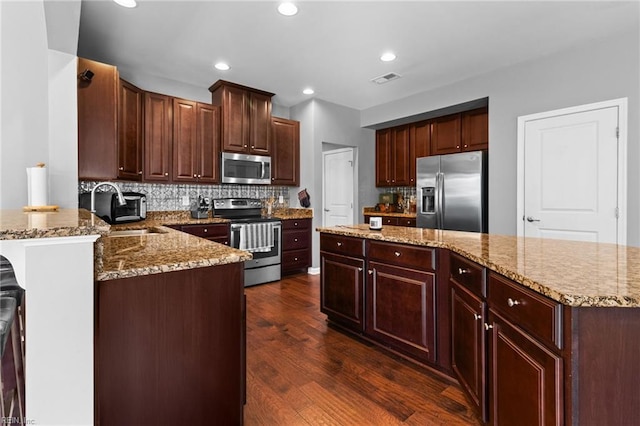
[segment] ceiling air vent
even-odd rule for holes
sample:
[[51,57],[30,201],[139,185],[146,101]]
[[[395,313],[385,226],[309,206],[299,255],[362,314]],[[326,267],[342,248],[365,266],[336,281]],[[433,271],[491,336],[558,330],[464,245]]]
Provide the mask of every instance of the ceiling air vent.
[[372,82],[379,84],[383,84],[401,77],[401,75],[397,74],[398,73],[391,72],[378,77],[376,77],[370,80]]

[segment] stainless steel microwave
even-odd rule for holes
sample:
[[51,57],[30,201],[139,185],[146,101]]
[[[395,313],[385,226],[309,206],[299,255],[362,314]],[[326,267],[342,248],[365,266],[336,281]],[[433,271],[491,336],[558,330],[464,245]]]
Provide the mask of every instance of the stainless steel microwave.
[[252,184],[271,184],[271,157],[245,154],[222,152],[221,167],[221,183]]

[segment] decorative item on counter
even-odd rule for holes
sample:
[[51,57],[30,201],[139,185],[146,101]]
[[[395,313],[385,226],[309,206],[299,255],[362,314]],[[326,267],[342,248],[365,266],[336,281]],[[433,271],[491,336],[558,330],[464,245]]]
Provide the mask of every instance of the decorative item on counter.
[[371,217],[369,221],[369,228],[372,230],[381,230],[382,228],[382,218],[380,217]]
[[23,211],[57,211],[59,207],[56,205],[48,205],[48,194],[47,171],[44,163],[39,163],[34,167],[26,168],[27,177],[28,199],[28,205],[23,207]]
[[416,197],[413,195],[411,195],[409,201],[409,212],[412,213],[416,213]]
[[387,204],[396,205],[397,203],[397,194],[395,193],[381,193],[379,196],[379,203],[383,204]]
[[267,209],[267,217],[272,217],[273,211],[273,206],[275,202],[275,200],[273,196],[272,195],[266,203]]
[[298,196],[301,206],[306,208],[310,207],[310,196],[308,193],[306,188],[304,189],[298,193]]
[[404,198],[402,194],[400,193],[397,194],[396,203],[396,211],[399,212],[404,212]]
[[209,205],[210,207],[209,199],[198,195],[198,199],[193,201],[191,205],[191,217],[197,219],[201,219],[208,218],[209,212]]

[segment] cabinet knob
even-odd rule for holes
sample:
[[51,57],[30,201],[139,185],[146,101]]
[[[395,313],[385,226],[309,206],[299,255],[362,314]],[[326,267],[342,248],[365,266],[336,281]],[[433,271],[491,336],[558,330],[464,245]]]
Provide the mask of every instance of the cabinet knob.
[[198,176],[195,174],[192,176],[195,178]]
[[469,146],[466,144],[463,146],[466,148]]
[[464,268],[458,268],[458,271],[459,275],[462,275],[471,273],[472,272],[468,269]]
[[298,226],[298,222],[294,222],[294,226]]
[[480,315],[476,313],[472,314],[474,315],[474,319],[477,320],[481,319],[482,318],[481,315]]
[[252,145],[251,148],[254,149],[256,147]]
[[368,274],[371,275],[373,274],[373,270],[368,270]]
[[340,247],[342,246],[342,242],[337,242],[337,246]]
[[394,252],[394,253],[396,257],[400,257],[401,255],[401,253],[397,251]]
[[395,180],[392,180],[392,182],[395,182]]
[[272,177],[271,180],[274,181],[276,179]]
[[164,176],[168,176],[168,172],[166,172],[165,171]]
[[247,148],[247,147],[246,143],[243,147],[246,148]]
[[137,173],[140,175],[144,174],[143,173],[143,171],[141,170]]
[[298,242],[298,239],[296,238],[294,238],[294,242]]
[[484,323],[484,327],[486,331],[487,329],[487,331],[491,329],[493,329],[493,325],[490,325],[486,323]]
[[205,228],[204,231],[206,234],[208,231],[208,229]]
[[[298,261],[298,258],[296,257],[294,257],[294,261]],[[360,272],[362,269],[363,268],[359,268]]]
[[513,307],[517,305],[520,305],[521,303],[520,301],[509,298],[507,299],[507,303],[509,307]]
[[455,147],[458,149],[461,147],[458,145]]
[[124,167],[120,166],[122,167],[119,167],[119,170],[122,171],[124,170]]
[[359,272],[362,272],[363,270],[363,268],[361,267],[359,267],[357,268]]
[[198,173],[198,178],[201,178],[203,176],[199,174]]

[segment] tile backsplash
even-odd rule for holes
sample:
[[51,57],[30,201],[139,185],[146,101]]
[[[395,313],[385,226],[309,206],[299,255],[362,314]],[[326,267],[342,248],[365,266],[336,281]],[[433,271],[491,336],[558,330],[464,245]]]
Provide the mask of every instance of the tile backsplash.
[[[264,205],[272,196],[276,202],[281,194],[284,202],[281,207],[289,208],[289,187],[283,186],[248,185],[235,185],[231,184],[219,185],[159,184],[131,182],[114,182],[124,192],[138,192],[147,195],[147,210],[152,211],[168,211],[189,210],[190,206],[182,203],[183,196],[188,196],[190,201],[197,199],[198,195],[212,199],[232,197],[245,198],[258,198],[262,200]],[[79,193],[90,192],[98,182],[88,181],[79,181],[78,186]],[[97,190],[113,191],[107,185]]]

